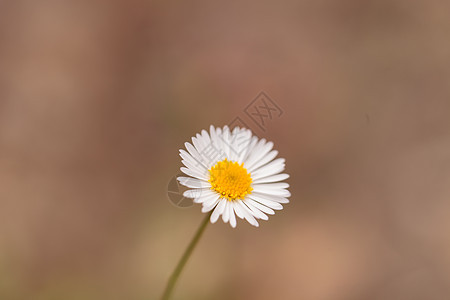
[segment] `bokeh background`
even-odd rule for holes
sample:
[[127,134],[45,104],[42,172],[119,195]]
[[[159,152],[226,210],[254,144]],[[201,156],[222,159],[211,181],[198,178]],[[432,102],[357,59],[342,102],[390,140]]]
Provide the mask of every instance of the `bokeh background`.
[[[308,300],[395,299],[450,299],[450,2],[437,0],[245,1],[236,2],[115,0],[111,1],[0,1],[0,299],[158,299],[169,275],[202,218],[199,205],[180,209],[167,196],[168,185],[181,166],[178,150],[191,136],[210,125],[223,126],[239,118],[259,136],[274,141],[281,156],[286,158],[292,195],[290,204],[256,229],[241,220],[236,230],[221,222],[209,227],[181,277],[173,299],[304,299]],[[273,116],[261,130],[244,110],[262,90],[283,110],[281,116]]]

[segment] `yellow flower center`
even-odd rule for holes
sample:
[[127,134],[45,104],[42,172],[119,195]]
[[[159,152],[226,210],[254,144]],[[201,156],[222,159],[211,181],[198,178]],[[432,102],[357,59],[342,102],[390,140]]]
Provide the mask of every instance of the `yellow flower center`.
[[209,182],[211,183],[211,189],[220,194],[222,198],[226,198],[230,201],[238,199],[242,199],[253,190],[251,186],[252,181],[251,174],[247,172],[246,168],[243,167],[243,163],[241,164],[224,159],[223,161],[220,161],[209,170],[210,176]]

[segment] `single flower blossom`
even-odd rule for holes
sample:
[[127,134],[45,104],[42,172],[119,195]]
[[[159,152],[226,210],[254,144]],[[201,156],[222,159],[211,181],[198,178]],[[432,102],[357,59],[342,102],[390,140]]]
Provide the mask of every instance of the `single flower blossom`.
[[289,203],[290,192],[286,189],[290,186],[282,181],[287,179],[290,175],[283,173],[285,167],[285,158],[276,158],[278,151],[272,149],[274,143],[255,137],[249,129],[236,127],[231,131],[228,127],[216,128],[211,125],[209,133],[205,130],[193,137],[191,143],[185,142],[186,150],[181,149],[180,154],[184,167],[180,170],[189,177],[178,177],[178,182],[191,189],[184,192],[184,197],[193,198],[193,202],[202,204],[202,212],[206,213],[213,210],[210,219],[211,223],[215,223],[221,215],[225,223],[229,222],[232,227],[236,227],[236,216],[242,219],[246,219],[253,226],[259,227],[257,219],[268,220],[267,214],[273,215],[275,210],[283,209],[282,204]]

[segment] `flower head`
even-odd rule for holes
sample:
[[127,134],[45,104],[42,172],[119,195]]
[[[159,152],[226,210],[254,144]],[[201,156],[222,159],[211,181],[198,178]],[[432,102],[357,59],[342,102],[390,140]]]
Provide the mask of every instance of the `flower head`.
[[289,174],[281,173],[285,167],[285,161],[282,157],[275,159],[279,151],[273,150],[273,143],[252,135],[249,129],[235,127],[232,131],[226,126],[222,128],[216,128],[210,125],[210,132],[204,131],[192,138],[192,143],[185,142],[186,150],[181,149],[180,153],[184,167],[180,170],[190,177],[177,177],[178,181],[190,189],[183,193],[185,197],[193,198],[195,203],[202,203],[202,212],[213,211],[210,219],[212,223],[216,222],[221,215],[225,223],[229,222],[232,227],[236,227],[236,215],[240,218],[245,219],[254,226],[259,226],[257,219],[268,220],[267,214],[274,214],[274,210],[280,210],[284,207],[280,204],[289,203],[290,192],[286,189],[290,186],[282,181],[288,178]]

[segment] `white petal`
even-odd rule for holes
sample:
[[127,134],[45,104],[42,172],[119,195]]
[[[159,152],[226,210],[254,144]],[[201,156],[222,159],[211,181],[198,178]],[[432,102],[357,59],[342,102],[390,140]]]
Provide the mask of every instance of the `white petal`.
[[206,130],[202,130],[202,131],[199,135],[197,132],[196,137],[198,141],[201,145],[203,149],[208,146],[210,142],[209,137],[209,136],[202,135],[204,134],[202,133]]
[[210,168],[218,161],[220,161],[226,158],[226,156],[225,151],[223,147],[223,143],[221,135],[221,131],[219,129],[215,129],[211,126],[210,130],[211,136],[211,142],[209,146],[210,148],[206,151],[205,151],[208,157],[209,157],[207,167]]
[[282,196],[273,195],[261,193],[255,192],[253,191],[251,195],[256,196],[256,197],[272,201],[280,203],[289,203],[289,200],[286,198]]
[[289,199],[288,199],[284,197],[272,195],[270,195],[272,201],[280,203],[285,204],[290,202]]
[[195,147],[190,144],[191,143],[186,142],[185,145],[185,146],[189,153],[195,160],[195,161],[200,162],[206,169],[206,165],[204,164],[204,160],[200,154]]
[[254,206],[249,202],[246,201],[248,200],[244,200],[243,202],[252,212],[255,217],[259,219],[268,220],[268,219],[267,215],[266,215],[257,208]]
[[239,161],[242,155],[244,155],[251,141],[251,132],[247,130],[242,130],[238,128],[240,127],[235,127],[232,134],[230,138],[230,160],[235,161]]
[[282,210],[283,208],[283,207],[280,203],[272,201],[267,199],[261,198],[252,194],[253,195],[248,196],[249,198],[254,200],[266,206],[275,210]]
[[198,188],[200,189],[196,189],[186,190],[183,194],[183,196],[189,198],[198,198],[200,197],[209,191],[211,190],[209,189],[204,189]]
[[[256,136],[252,136],[249,145],[248,144],[247,149],[244,150],[238,161],[240,163],[242,163],[248,160],[249,156],[251,155],[253,150],[257,144],[258,143],[258,139]],[[251,136],[251,132],[249,129],[250,134]]]
[[198,172],[196,173],[204,174],[205,172],[205,170],[201,163],[193,164],[191,162],[184,160],[180,161],[184,164],[184,166],[192,170]]
[[285,164],[285,159],[283,158],[278,158],[255,171],[251,174],[253,179],[255,179],[255,180],[260,178],[269,176],[274,175],[284,170]]
[[181,167],[180,169],[183,173],[192,177],[202,179],[207,181],[208,180],[209,180],[208,176],[206,174],[202,174],[202,173],[196,170],[190,169],[185,167]]
[[268,183],[281,181],[286,179],[289,178],[289,175],[285,173],[281,173],[283,174],[278,174],[270,176],[260,178],[256,180],[253,180],[254,185],[255,184],[262,183]]
[[247,201],[245,202],[250,203],[256,207],[263,212],[268,214],[273,215],[275,214],[274,210],[261,204],[262,203],[257,202],[250,198],[249,198],[245,200]]
[[255,190],[257,188],[264,189],[284,189],[289,188],[289,184],[284,182],[279,183],[278,181],[278,183],[274,183],[258,184],[252,184],[252,186]]
[[222,218],[225,224],[226,223],[229,221],[230,214],[229,213],[229,206],[230,202],[228,199],[225,203],[224,212],[223,210]]
[[189,154],[189,153],[182,149],[180,149],[180,154],[179,154],[182,159],[186,161],[191,165],[193,165],[199,167],[199,168],[207,170],[205,166],[202,162],[197,160]]
[[240,206],[242,212],[245,219],[252,225],[257,227],[260,225],[254,217],[252,212],[251,211],[242,201],[239,200],[235,202],[235,203]]
[[269,188],[255,187],[252,192],[258,194],[266,194],[272,196],[286,197],[290,197],[291,195],[291,194],[288,190],[284,189],[273,189]]
[[218,219],[221,214],[223,214],[223,212],[227,199],[223,198],[219,201],[219,202],[217,206],[215,208],[212,214],[210,219],[211,223],[215,223]]
[[221,137],[220,135],[218,136],[222,138],[222,146],[224,151],[227,158],[230,158],[231,154],[230,156],[230,132],[228,126],[224,126]]
[[229,204],[228,206],[230,217],[230,224],[234,229],[236,226],[236,219],[235,215],[234,210],[233,202],[230,202],[230,206]]
[[246,156],[253,140],[252,139],[252,134],[250,130],[243,129],[238,133],[236,138],[237,142],[236,148],[237,150],[237,160],[236,160],[240,165],[243,161],[243,160]]
[[206,130],[202,130],[201,133],[203,139],[206,144],[210,144],[211,142],[210,136],[209,135],[207,131]]
[[203,202],[203,205],[201,210],[203,213],[208,212],[214,208],[220,200],[220,198],[218,194],[215,199],[216,200],[210,200]]
[[255,158],[257,158],[259,154],[266,142],[266,140],[265,139],[261,139],[261,140],[254,136],[252,139],[251,145],[250,145],[248,154],[244,161],[244,164],[245,166],[253,164],[256,160]]
[[238,206],[236,201],[232,201],[232,205],[235,212],[237,216],[241,219],[245,218],[244,217],[244,214],[241,209],[239,205]]
[[200,135],[197,134],[196,137],[192,137],[192,143],[200,155],[204,154],[203,153],[203,151],[207,145],[206,146],[203,142],[203,140]]
[[211,123],[210,128],[210,136],[212,131],[213,132],[214,131],[215,133],[215,128]]
[[229,160],[234,161],[236,161],[238,157],[237,152],[238,154],[238,147],[236,139],[237,137],[238,129],[236,126],[231,133],[230,131],[229,142],[229,157],[228,155]]
[[291,195],[291,194],[288,190],[284,189],[278,189],[264,188],[256,186],[255,186],[252,192],[254,194],[264,194],[282,197],[290,197]]
[[254,162],[252,165],[248,166],[247,167],[247,168],[249,172],[253,172],[257,170],[259,168],[263,166],[271,161],[278,155],[278,151],[277,150],[273,150],[264,156],[259,160]]
[[222,149],[221,141],[219,135],[218,130],[216,130],[211,124],[210,129],[210,133],[212,144],[218,149]]
[[245,162],[246,167],[247,166],[251,166],[255,163],[262,159],[273,147],[273,143],[271,142],[267,142],[267,144],[265,139],[261,139],[255,147],[255,148]]
[[178,177],[177,179],[180,183],[181,184],[189,188],[210,188],[211,186],[212,185],[208,182],[203,180],[190,177]]
[[218,194],[210,190],[206,190],[208,191],[202,191],[200,196],[194,199],[194,202],[197,203],[203,203],[215,200],[218,196]]

